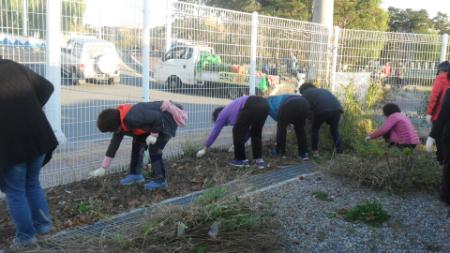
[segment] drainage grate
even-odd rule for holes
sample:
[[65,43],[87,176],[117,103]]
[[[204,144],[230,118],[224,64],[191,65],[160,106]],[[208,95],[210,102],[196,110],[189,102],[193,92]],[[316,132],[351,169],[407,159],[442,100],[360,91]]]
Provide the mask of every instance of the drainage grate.
[[[57,242],[66,241],[84,240],[88,238],[91,240],[97,237],[111,237],[116,231],[117,227],[132,226],[138,224],[144,219],[146,213],[164,206],[177,205],[183,206],[192,203],[205,192],[203,191],[197,191],[184,196],[168,199],[148,207],[135,209],[133,210],[90,225],[74,229],[62,231],[47,239],[45,243],[51,249],[57,250],[57,247],[50,245],[57,245]],[[315,165],[312,163],[301,163],[303,164],[289,166],[263,174],[256,175],[239,180],[232,181],[224,185],[228,194],[233,194],[244,195],[267,187],[271,185],[283,182],[293,178],[313,172]]]

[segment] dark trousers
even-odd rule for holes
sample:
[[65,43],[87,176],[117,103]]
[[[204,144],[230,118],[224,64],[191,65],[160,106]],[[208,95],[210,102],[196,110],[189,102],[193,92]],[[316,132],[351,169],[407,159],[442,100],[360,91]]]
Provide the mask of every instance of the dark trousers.
[[[436,158],[439,163],[440,164],[442,165],[444,161],[443,146],[443,144],[440,137],[436,137],[438,138],[435,138],[436,152]],[[435,123],[436,122],[433,122],[433,127]]]
[[162,157],[162,152],[168,141],[169,141],[170,137],[161,133],[158,138],[155,144],[151,145],[147,147],[145,140],[147,136],[146,135],[138,136],[133,137],[131,154],[130,169],[130,174],[140,174],[143,166],[143,157],[144,153],[147,148],[150,156],[150,161],[156,178],[166,178],[166,173]]
[[446,136],[446,134],[443,135],[441,139],[441,154],[443,167],[443,171],[441,183],[440,194],[442,200],[448,205],[450,205],[450,136]]
[[287,126],[293,123],[297,139],[298,151],[298,155],[303,155],[308,152],[307,145],[305,126],[306,119],[308,115],[309,109],[309,104],[305,99],[301,98],[302,99],[295,99],[288,101],[280,107],[278,114],[277,135],[277,153],[282,154],[286,154],[286,138]]
[[312,150],[314,151],[318,150],[319,136],[319,132],[320,128],[323,123],[327,123],[330,128],[330,133],[333,139],[335,146],[336,150],[338,153],[342,152],[342,146],[339,134],[339,123],[341,115],[341,111],[329,111],[331,112],[326,112],[318,114],[313,115],[312,124]]
[[251,141],[253,154],[253,158],[257,159],[262,157],[262,132],[264,124],[268,115],[269,107],[266,99],[261,97],[253,96],[248,98],[246,103],[239,114],[238,118],[233,128],[233,140],[234,148],[235,160],[246,160],[245,148],[245,144],[246,136],[247,132],[250,132]]
[[402,150],[406,148],[414,149],[416,148],[416,144],[401,144],[393,142],[390,141],[390,131],[383,135],[384,140],[388,143],[389,143],[389,148],[394,147],[396,147]]

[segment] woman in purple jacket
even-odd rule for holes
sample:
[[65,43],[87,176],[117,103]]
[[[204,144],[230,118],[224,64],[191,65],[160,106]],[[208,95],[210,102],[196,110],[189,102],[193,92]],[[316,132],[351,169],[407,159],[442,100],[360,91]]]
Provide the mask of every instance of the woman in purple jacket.
[[265,163],[262,157],[262,130],[269,111],[269,107],[266,99],[258,96],[244,96],[236,99],[226,106],[217,108],[213,113],[213,121],[216,123],[207,140],[204,144],[204,148],[197,152],[197,157],[202,157],[214,142],[220,133],[223,127],[229,125],[233,126],[234,160],[229,162],[230,165],[238,167],[248,167],[250,162],[246,159],[245,148],[245,143],[248,138],[251,137],[253,156],[257,167],[261,169],[265,168]]

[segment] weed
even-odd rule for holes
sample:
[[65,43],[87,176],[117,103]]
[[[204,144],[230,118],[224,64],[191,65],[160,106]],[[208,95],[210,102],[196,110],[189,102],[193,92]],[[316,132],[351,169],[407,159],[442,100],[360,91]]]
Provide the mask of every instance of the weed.
[[367,201],[360,204],[348,210],[346,209],[342,209],[338,210],[338,214],[342,215],[345,220],[351,222],[361,222],[367,224],[371,226],[378,227],[382,225],[382,223],[386,222],[390,217],[387,213],[378,202],[374,201]]
[[90,203],[81,201],[77,206],[77,210],[78,214],[85,214],[92,209],[91,205]]
[[223,187],[214,187],[210,189],[209,189],[204,192],[202,196],[197,199],[196,202],[197,203],[201,205],[207,205],[217,201],[225,196],[226,192],[226,189]]
[[317,199],[323,201],[329,202],[333,201],[333,199],[329,197],[327,193],[318,191],[319,192],[313,192],[312,195],[313,196]]
[[158,226],[157,224],[151,223],[153,224],[148,224],[144,225],[144,236],[146,237],[153,233]]
[[195,249],[195,253],[206,253],[208,248],[204,245],[197,245]]
[[119,245],[119,247],[124,248],[126,246],[127,242],[124,237],[120,234],[114,234],[112,238],[113,241]]
[[196,155],[197,151],[204,147],[203,146],[203,145],[199,143],[195,143],[187,142],[181,145],[182,154],[184,158],[194,158]]

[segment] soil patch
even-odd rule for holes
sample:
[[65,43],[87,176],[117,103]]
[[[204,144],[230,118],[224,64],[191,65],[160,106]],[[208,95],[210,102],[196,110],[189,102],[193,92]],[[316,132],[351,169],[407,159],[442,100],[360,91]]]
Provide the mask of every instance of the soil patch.
[[[151,192],[144,190],[142,183],[129,186],[121,186],[118,181],[128,173],[126,172],[109,175],[101,178],[91,179],[51,188],[46,190],[50,210],[56,231],[67,229],[86,224],[92,224],[99,220],[136,208],[153,204],[163,200],[225,183],[232,180],[281,168],[285,166],[300,163],[293,154],[285,158],[273,157],[268,154],[269,147],[265,147],[265,157],[267,168],[259,171],[255,166],[240,169],[226,165],[226,161],[232,159],[232,154],[222,150],[212,150],[206,157],[199,159],[188,157],[167,162],[169,186],[168,190]],[[9,241],[14,235],[14,227],[7,214],[4,200],[0,204],[0,247]],[[151,170],[145,168],[144,173],[147,179],[151,179]]]

